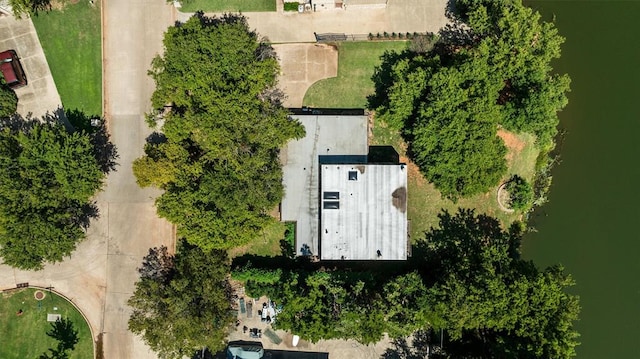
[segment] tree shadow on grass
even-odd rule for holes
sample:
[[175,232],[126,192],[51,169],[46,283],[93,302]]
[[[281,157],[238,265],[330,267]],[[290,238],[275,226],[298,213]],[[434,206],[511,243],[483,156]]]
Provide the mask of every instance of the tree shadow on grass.
[[51,327],[46,334],[50,337],[58,341],[57,347],[48,349],[48,351],[40,355],[37,359],[58,359],[69,358],[69,353],[67,352],[73,351],[76,345],[79,341],[78,331],[74,326],[73,322],[68,319],[63,318],[55,322],[51,323]]
[[55,322],[51,323],[51,328],[46,334],[52,338],[58,341],[60,346],[65,350],[73,350],[79,341],[78,330],[74,326],[73,322],[68,319],[63,318]]

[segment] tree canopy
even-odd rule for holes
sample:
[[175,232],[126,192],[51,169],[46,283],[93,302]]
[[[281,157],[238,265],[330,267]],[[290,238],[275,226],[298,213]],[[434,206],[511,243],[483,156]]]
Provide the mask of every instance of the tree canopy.
[[387,278],[373,271],[347,271],[343,270],[323,271],[291,270],[261,270],[259,277],[247,276],[246,273],[257,273],[256,268],[248,268],[236,268],[233,273],[233,277],[245,282],[248,294],[258,296],[267,295],[273,300],[283,304],[283,310],[278,316],[274,326],[294,333],[305,339],[316,342],[322,339],[354,339],[365,344],[378,342],[386,332],[393,337],[407,336],[417,330],[428,326],[427,316],[426,295],[427,291],[420,276],[415,271]]
[[566,289],[574,284],[570,276],[564,273],[562,268],[555,266],[539,271],[533,263],[521,259],[519,255],[520,225],[515,225],[508,231],[503,231],[496,219],[483,215],[476,216],[471,210],[462,210],[454,215],[444,212],[440,217],[440,228],[429,232],[426,239],[429,255],[427,259],[434,283],[429,288],[428,302],[432,312],[432,324],[435,329],[444,329],[451,342],[451,351],[455,357],[478,358],[478,353],[485,353],[482,357],[497,358],[569,358],[575,356],[578,333],[572,328],[580,310],[577,297],[566,293]]
[[143,340],[163,359],[191,356],[198,350],[207,348],[212,352],[224,349],[226,336],[235,319],[231,312],[231,291],[227,280],[228,264],[226,253],[221,251],[206,252],[196,246],[180,241],[175,256],[170,255],[165,247],[151,249],[139,269],[140,277],[133,294],[128,303],[133,309],[129,322],[129,329],[134,333],[142,336]]
[[150,73],[157,86],[152,98],[153,106],[163,113],[164,124],[156,142],[150,142],[145,149],[146,155],[134,162],[134,172],[140,186],[155,186],[166,190],[157,200],[158,213],[178,225],[178,234],[191,243],[206,249],[224,249],[247,243],[272,219],[267,213],[279,203],[283,194],[282,171],[278,158],[279,148],[290,139],[303,136],[305,129],[296,121],[292,120],[281,104],[282,93],[275,88],[279,68],[272,48],[254,32],[249,31],[245,18],[236,14],[210,18],[198,13],[186,22],[169,28],[164,39],[164,56],[154,59]]
[[520,0],[491,1],[487,0],[459,0],[457,4],[459,22],[442,30],[438,41],[432,50],[426,53],[407,50],[401,54],[385,54],[382,65],[374,72],[377,93],[370,98],[370,106],[377,110],[379,118],[400,130],[409,144],[409,153],[428,180],[434,183],[444,196],[454,199],[484,192],[496,184],[506,173],[505,146],[495,133],[500,126],[515,132],[530,132],[537,136],[538,145],[546,152],[552,148],[558,122],[557,112],[566,105],[570,81],[567,75],[553,74],[550,62],[560,56],[560,46],[564,40],[552,23],[542,22],[538,13],[523,5]]
[[[439,226],[430,230],[424,239],[418,239],[413,251],[414,258],[402,265],[394,265],[393,270],[358,270],[343,262],[331,269],[326,263],[314,270],[304,263],[297,268],[288,263],[289,269],[269,269],[265,262],[261,269],[251,265],[235,267],[232,277],[245,283],[248,296],[266,295],[284,306],[274,325],[314,342],[323,339],[354,339],[366,344],[379,341],[386,332],[390,338],[401,340],[416,332],[437,333],[444,331],[446,343],[439,351],[444,357],[469,358],[569,358],[575,355],[578,335],[573,326],[580,310],[577,297],[566,292],[574,281],[557,265],[540,271],[532,262],[521,259],[519,251],[522,229],[521,223],[504,230],[496,219],[485,215],[477,215],[471,210],[459,210],[456,214],[441,213]],[[430,346],[440,346],[438,340]]]
[[96,211],[89,200],[101,186],[104,175],[98,163],[90,136],[83,132],[68,132],[63,125],[55,123],[42,123],[34,121],[15,128],[4,127],[0,128],[0,238],[0,253],[5,264],[24,269],[40,269],[44,262],[57,262],[70,255],[78,242],[85,237],[84,229],[88,224],[88,220]]

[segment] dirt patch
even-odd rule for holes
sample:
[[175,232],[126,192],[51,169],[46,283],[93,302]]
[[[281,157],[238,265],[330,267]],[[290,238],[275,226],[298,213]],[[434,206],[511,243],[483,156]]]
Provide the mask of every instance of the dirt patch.
[[408,157],[404,156],[400,156],[400,163],[404,163],[407,165],[408,169],[407,175],[409,180],[414,180],[417,186],[421,187],[427,184],[426,180],[415,163],[412,162]]
[[103,340],[103,333],[99,333],[101,334],[98,334],[97,339],[95,343],[96,353],[96,359],[104,359]]
[[506,158],[509,163],[514,160],[513,159],[517,157],[524,148],[526,143],[518,138],[514,133],[507,131],[503,129],[497,130],[497,134],[503,141],[508,150]]

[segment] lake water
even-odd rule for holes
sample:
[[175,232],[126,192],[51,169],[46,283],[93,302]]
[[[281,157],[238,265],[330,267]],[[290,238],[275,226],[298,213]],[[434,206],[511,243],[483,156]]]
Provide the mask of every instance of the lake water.
[[561,33],[567,38],[561,59],[554,65],[559,71],[569,73],[573,81],[568,106],[561,114],[561,127],[567,132],[561,148],[562,163],[555,168],[549,203],[533,215],[531,223],[538,231],[524,238],[524,255],[543,266],[561,262],[578,283],[572,290],[581,297],[582,312],[577,327],[581,335],[577,358],[582,359],[617,359],[640,358],[640,81],[640,3],[633,1],[527,1],[528,5],[540,10],[546,20],[554,19]]

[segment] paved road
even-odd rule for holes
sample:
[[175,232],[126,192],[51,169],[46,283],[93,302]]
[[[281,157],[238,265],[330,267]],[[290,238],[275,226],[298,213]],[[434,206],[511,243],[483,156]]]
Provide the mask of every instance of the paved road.
[[[174,239],[173,227],[167,222],[158,218],[155,211],[154,200],[160,191],[138,188],[131,169],[132,160],[142,155],[146,137],[150,132],[144,121],[144,115],[149,109],[153,83],[146,74],[152,58],[162,50],[162,34],[173,21],[172,8],[162,0],[146,0],[134,2],[122,0],[105,0],[103,22],[105,112],[109,129],[120,156],[116,170],[109,175],[101,192],[95,200],[101,214],[89,227],[86,240],[79,245],[70,258],[59,264],[45,266],[42,271],[34,272],[16,270],[0,264],[0,289],[12,288],[21,283],[52,288],[71,299],[86,315],[94,335],[103,334],[105,359],[157,358],[138,337],[128,331],[127,324],[130,312],[126,302],[133,292],[134,284],[138,277],[136,269],[150,247],[166,245],[172,248]],[[17,21],[4,17],[0,22],[0,45],[17,49],[21,55],[30,81],[24,92],[41,90],[41,82],[49,85],[55,96],[44,96],[32,104],[22,99],[31,98],[18,92],[24,110],[38,114],[58,109],[60,101],[49,72],[47,63],[30,20]]]
[[99,197],[99,201],[107,206],[109,215],[106,273],[106,290],[103,328],[105,357],[109,359],[128,358],[155,358],[156,356],[139,338],[128,331],[127,324],[130,310],[126,302],[133,292],[134,283],[138,278],[136,269],[149,248],[164,244],[172,247],[173,228],[169,223],[158,218],[155,213],[154,198],[160,193],[156,190],[140,189],[135,182],[131,167],[132,161],[143,154],[143,147],[150,132],[144,121],[144,114],[150,110],[150,99],[153,89],[153,81],[146,75],[150,62],[162,49],[162,36],[167,27],[172,24],[172,8],[162,0],[145,0],[132,2],[125,0],[105,0],[103,16],[103,27],[105,103],[105,111],[111,135],[120,155],[118,171],[109,176],[106,189]]
[[[316,42],[314,33],[374,34],[386,32],[390,33],[423,32],[435,32],[448,23],[445,13],[448,0],[389,0],[387,8],[364,8],[348,7],[344,9],[334,9],[300,14],[296,12],[250,12],[244,13],[248,19],[250,28],[256,29],[259,34],[267,37],[274,43]],[[189,18],[191,14],[179,12],[178,19],[183,21]]]

